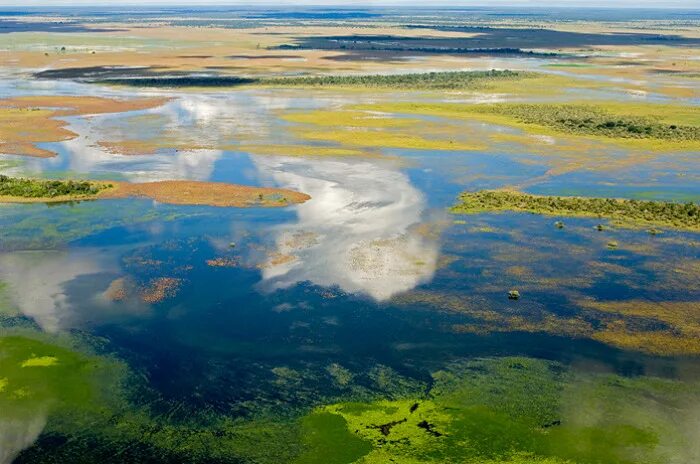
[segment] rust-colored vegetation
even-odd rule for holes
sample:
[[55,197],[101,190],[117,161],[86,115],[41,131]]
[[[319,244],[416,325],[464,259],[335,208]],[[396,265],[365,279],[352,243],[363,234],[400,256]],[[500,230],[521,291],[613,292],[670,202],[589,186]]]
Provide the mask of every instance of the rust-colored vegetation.
[[0,100],[0,153],[36,157],[54,157],[56,153],[37,147],[38,143],[66,141],[75,138],[76,134],[66,128],[67,123],[57,118],[72,116],[80,116],[141,110],[157,107],[166,102],[166,98],[143,98],[123,100],[108,98],[80,96],[26,96]]

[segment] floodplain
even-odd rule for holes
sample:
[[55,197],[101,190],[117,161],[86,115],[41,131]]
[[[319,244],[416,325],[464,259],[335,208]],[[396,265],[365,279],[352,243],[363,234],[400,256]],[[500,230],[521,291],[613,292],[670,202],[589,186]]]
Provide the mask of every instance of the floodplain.
[[696,10],[364,8],[53,8],[0,11],[0,464],[74,462],[369,464],[373,463],[574,464],[681,464],[700,460],[700,113],[700,15]]

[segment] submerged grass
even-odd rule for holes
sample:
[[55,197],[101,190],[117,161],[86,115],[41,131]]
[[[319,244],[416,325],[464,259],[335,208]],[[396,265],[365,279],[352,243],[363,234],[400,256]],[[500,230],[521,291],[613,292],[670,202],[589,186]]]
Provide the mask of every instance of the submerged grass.
[[[119,455],[123,462],[254,462],[262,464],[286,462],[298,464],[329,463],[337,464],[403,462],[407,463],[554,464],[655,464],[661,462],[691,462],[694,412],[683,407],[698,404],[697,384],[646,377],[627,379],[619,376],[577,373],[558,363],[522,357],[509,357],[455,361],[432,373],[431,387],[424,393],[409,390],[396,399],[348,397],[342,401],[315,407],[292,417],[257,417],[233,420],[222,413],[209,412],[204,416],[188,420],[173,420],[166,415],[154,416],[145,408],[89,410],[90,426],[80,430],[61,420],[54,420],[36,444],[21,454],[16,462],[91,462],[102,456]],[[51,369],[61,368],[69,381],[74,370],[82,368],[64,353],[33,346],[43,355],[57,356],[58,363],[48,367],[12,368],[31,375],[48,375]],[[16,374],[0,384],[0,394],[11,394]],[[27,357],[20,353],[5,359],[17,366]]]
[[458,204],[451,208],[451,212],[458,214],[471,214],[484,212],[501,211],[528,212],[537,214],[604,218],[627,225],[655,225],[695,231],[700,230],[700,206],[696,203],[682,203],[601,198],[541,196],[506,190],[465,192],[460,195]]
[[[675,408],[697,400],[693,385],[651,378],[625,379],[612,375],[585,375],[569,371],[561,364],[528,358],[514,357],[495,359],[479,359],[455,363],[433,374],[432,388],[426,396],[368,402],[347,402],[320,407],[303,420],[317,441],[309,452],[317,452],[317,459],[306,462],[322,462],[324,454],[342,446],[348,435],[361,439],[354,448],[357,452],[369,448],[361,458],[343,462],[374,463],[397,462],[417,463],[421,462],[590,464],[597,463],[622,464],[668,462],[669,456],[684,458],[693,435],[690,416],[680,415],[673,420]],[[333,415],[346,421],[345,432],[327,433]]]

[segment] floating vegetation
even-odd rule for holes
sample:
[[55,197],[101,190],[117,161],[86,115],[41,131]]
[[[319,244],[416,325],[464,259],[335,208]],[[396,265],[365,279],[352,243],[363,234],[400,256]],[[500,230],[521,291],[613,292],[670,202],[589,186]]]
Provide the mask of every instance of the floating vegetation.
[[231,268],[238,267],[240,263],[238,259],[234,258],[226,257],[219,257],[207,260],[206,259],[206,264],[211,267],[227,268]]
[[[693,418],[676,412],[687,402],[696,403],[695,385],[652,378],[625,379],[610,375],[585,375],[568,371],[559,363],[520,358],[481,359],[455,363],[433,374],[432,387],[426,395],[370,402],[346,402],[320,407],[302,420],[304,435],[310,437],[304,453],[296,462],[352,462],[373,463],[396,462],[528,463],[551,464],[602,462],[620,464],[662,463],[669,452],[676,456],[687,456],[694,436]],[[344,449],[343,461],[334,459],[336,449]],[[625,414],[638,410],[642,402],[645,413]]]
[[127,298],[129,291],[127,279],[122,277],[112,281],[107,289],[103,294],[103,295],[107,300],[116,302],[123,301]]
[[169,298],[176,296],[182,284],[182,280],[177,278],[167,277],[160,277],[152,280],[145,286],[141,288],[139,293],[142,300],[147,303],[159,303]]
[[452,212],[458,214],[472,214],[497,211],[529,212],[536,214],[605,218],[617,223],[629,225],[656,225],[688,230],[700,230],[700,206],[696,203],[680,203],[623,199],[541,196],[506,190],[485,190],[476,192],[464,192],[459,197],[459,203],[451,208]]
[[517,290],[510,290],[508,293],[508,299],[512,300],[516,300],[520,299],[520,292]]
[[121,400],[115,393],[124,373],[124,366],[115,361],[89,354],[83,354],[68,346],[70,342],[63,340],[54,342],[46,336],[24,330],[14,332],[4,328],[0,340],[0,428],[2,432],[2,444],[0,456],[4,462],[10,462],[25,448],[29,446],[45,430],[57,427],[85,427],[91,418],[97,417],[109,406]]
[[468,319],[463,323],[454,324],[451,328],[454,332],[484,335],[492,333],[517,332],[540,333],[575,338],[596,340],[612,346],[656,355],[669,356],[700,355],[700,338],[698,334],[698,303],[664,301],[660,302],[626,301],[599,301],[582,298],[576,301],[581,310],[572,314],[560,314],[553,310],[539,307],[518,305],[518,308],[503,308],[480,299],[468,299],[461,295],[422,291],[414,291],[393,298],[392,303],[402,306],[430,308],[434,310],[461,315]]
[[[353,398],[320,405],[290,417],[263,416],[237,420],[210,411],[200,417],[173,421],[166,416],[154,416],[140,408],[103,410],[98,416],[90,410],[91,428],[71,430],[50,426],[48,434],[19,456],[18,462],[49,463],[57,457],[81,456],[85,460],[104,454],[119,456],[129,462],[136,456],[152,456],[154,462],[190,460],[199,462],[316,463],[371,463],[400,462],[414,463],[565,464],[575,463],[652,464],[665,461],[670,456],[690,459],[696,430],[694,408],[698,401],[697,384],[649,377],[626,378],[608,374],[585,374],[570,370],[558,363],[523,357],[459,360],[431,373],[430,388],[424,391],[408,391],[395,398]],[[297,388],[303,378],[295,369],[282,367],[273,369],[280,388]],[[41,373],[58,366],[38,367],[32,372]],[[3,392],[9,391],[10,377]]]

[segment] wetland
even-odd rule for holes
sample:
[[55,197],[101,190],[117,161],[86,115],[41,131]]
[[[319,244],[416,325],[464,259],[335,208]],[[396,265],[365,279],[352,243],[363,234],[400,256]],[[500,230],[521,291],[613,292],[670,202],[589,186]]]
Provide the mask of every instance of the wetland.
[[264,463],[682,464],[700,461],[700,111],[700,18],[697,11],[504,8],[132,7],[0,8],[0,463]]

